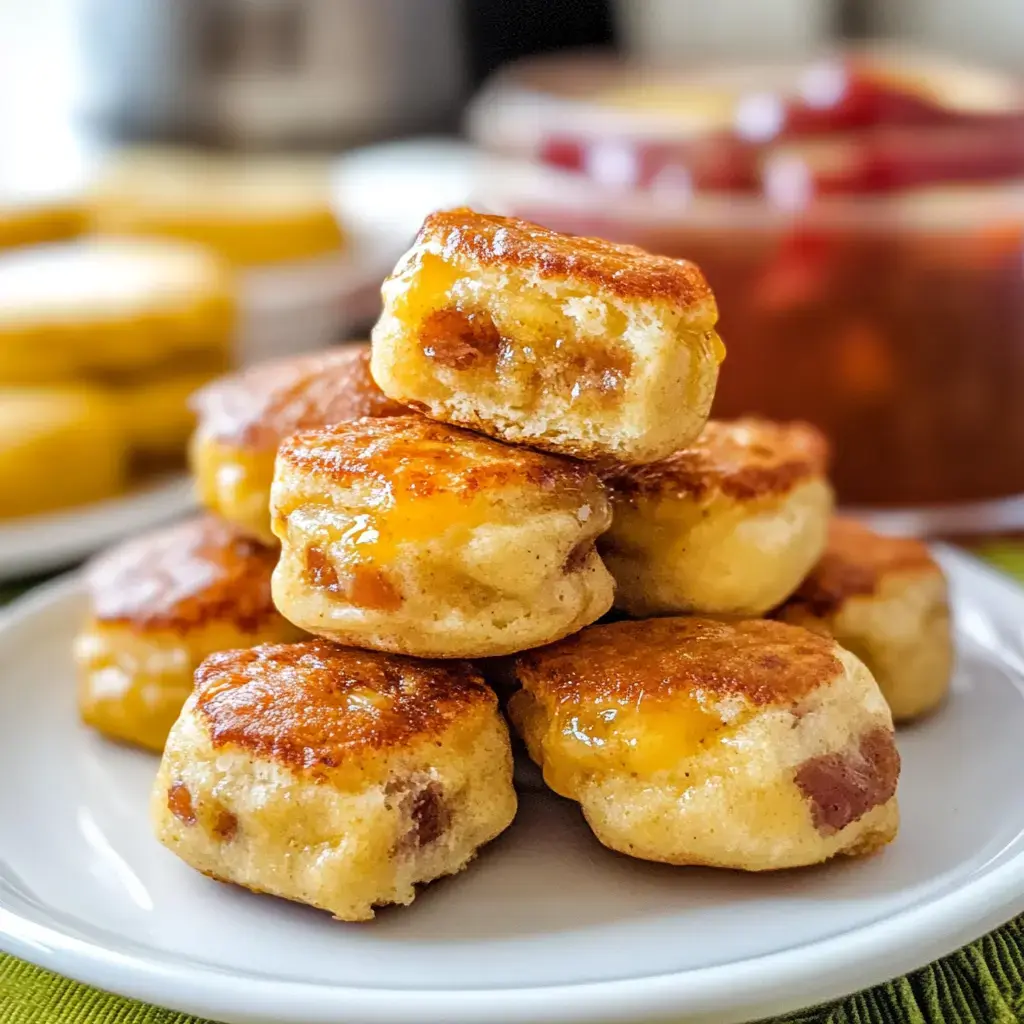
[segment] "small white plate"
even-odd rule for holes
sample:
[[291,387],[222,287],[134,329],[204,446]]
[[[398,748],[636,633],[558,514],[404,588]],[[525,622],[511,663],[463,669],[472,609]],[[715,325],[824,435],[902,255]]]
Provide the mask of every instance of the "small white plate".
[[1024,910],[1024,787],[1020,787],[1024,695],[1024,591],[964,555],[940,552],[954,585],[960,662],[952,698],[939,715],[901,734],[903,831],[879,857],[766,876],[671,868],[635,862],[606,851],[589,835],[575,806],[542,792],[525,792],[518,820],[466,873],[428,888],[412,907],[385,909],[371,925],[342,925],[322,913],[212,882],[187,868],[151,838],[145,806],[156,759],[106,743],[76,723],[69,644],[85,605],[78,580],[63,581],[21,602],[0,625],[0,947],[63,974],[155,1003],[231,1022],[324,1024],[402,1022],[592,1022],[668,1020],[728,1024],[815,1003],[904,973],[950,951]]
[[195,503],[191,482],[185,474],[174,474],[135,489],[124,496],[84,506],[79,506],[48,514],[0,521],[0,579],[10,579],[49,571],[73,564],[91,554],[132,534],[180,517],[193,508]]

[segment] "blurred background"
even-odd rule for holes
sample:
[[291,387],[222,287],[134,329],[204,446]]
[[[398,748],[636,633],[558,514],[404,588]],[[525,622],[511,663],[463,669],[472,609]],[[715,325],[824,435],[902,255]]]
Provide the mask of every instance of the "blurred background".
[[1017,411],[1024,381],[1024,6],[1017,0],[522,0],[17,0],[0,1],[0,576],[37,569],[84,553],[117,532],[177,513],[190,498],[179,476],[191,425],[186,396],[199,384],[236,366],[365,337],[376,315],[379,284],[430,209],[464,202],[576,233],[595,234],[699,262],[716,292],[727,349],[714,415],[753,413],[813,420],[835,444],[834,474],[841,501],[893,531],[979,537],[1024,527],[1024,417]]

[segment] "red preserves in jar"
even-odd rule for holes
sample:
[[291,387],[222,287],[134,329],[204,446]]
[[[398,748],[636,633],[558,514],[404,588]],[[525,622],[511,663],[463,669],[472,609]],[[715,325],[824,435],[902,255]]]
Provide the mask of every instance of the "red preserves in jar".
[[835,445],[834,479],[847,504],[907,508],[984,503],[1024,493],[1024,419],[1016,413],[1016,396],[1024,391],[1024,95],[1009,78],[906,55],[864,50],[801,67],[742,67],[691,74],[639,71],[601,62],[545,62],[508,73],[480,97],[470,123],[480,141],[508,157],[488,180],[483,202],[563,230],[626,241],[700,263],[716,292],[727,355],[713,413],[723,417],[750,413],[810,419],[828,432]]

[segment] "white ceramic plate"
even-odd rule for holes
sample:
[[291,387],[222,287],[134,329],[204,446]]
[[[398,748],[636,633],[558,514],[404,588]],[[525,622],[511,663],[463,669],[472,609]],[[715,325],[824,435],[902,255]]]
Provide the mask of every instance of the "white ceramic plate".
[[901,974],[952,950],[1024,910],[1024,788],[1020,784],[1024,705],[1024,595],[1012,583],[960,554],[942,551],[955,591],[960,664],[952,699],[938,715],[901,735],[903,828],[896,844],[877,857],[764,877],[636,863],[606,851],[588,834],[574,805],[541,792],[525,792],[515,825],[464,874],[428,888],[412,907],[384,910],[371,925],[344,925],[319,912],[211,882],[180,863],[150,836],[145,807],[155,759],[105,743],[75,721],[69,643],[84,604],[78,581],[61,582],[19,604],[0,626],[0,947],[61,973],[131,996],[230,1022],[329,1024],[376,1022],[678,1021],[727,1024],[814,1003]]
[[49,571],[73,564],[91,554],[132,534],[180,517],[193,508],[195,504],[191,482],[185,474],[174,474],[137,488],[124,496],[84,506],[78,506],[53,513],[10,520],[0,520],[0,579],[10,579]]

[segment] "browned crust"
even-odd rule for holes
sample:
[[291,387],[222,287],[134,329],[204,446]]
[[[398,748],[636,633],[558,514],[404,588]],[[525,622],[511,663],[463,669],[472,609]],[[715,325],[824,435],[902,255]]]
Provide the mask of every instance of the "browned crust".
[[249,634],[278,616],[271,597],[270,578],[277,561],[277,552],[247,538],[223,521],[204,515],[129,541],[99,556],[89,565],[86,576],[95,618],[100,623],[125,625],[138,633],[169,630],[183,634],[213,622],[226,622]]
[[199,428],[204,437],[251,450],[274,451],[282,439],[296,432],[369,416],[382,417],[407,414],[408,409],[384,395],[374,381],[369,369],[370,347],[365,342],[335,350],[268,362],[220,379],[206,386],[193,395],[190,404],[199,418]]
[[619,622],[589,627],[564,641],[518,656],[514,672],[526,690],[555,703],[574,702],[635,704],[682,697],[740,697],[755,706],[792,705],[819,687],[830,683],[844,671],[831,640],[779,622],[751,620],[733,623],[682,617]]
[[363,482],[419,497],[442,493],[471,497],[487,490],[506,487],[531,486],[550,491],[569,489],[600,494],[601,486],[596,474],[581,463],[521,447],[513,447],[465,430],[412,415],[382,419],[366,418],[296,435],[286,440],[279,449],[278,463],[344,485]]
[[795,778],[796,785],[809,803],[813,824],[819,833],[826,836],[835,834],[873,809],[886,803],[895,795],[900,771],[900,758],[891,730],[879,727],[863,734],[855,748],[812,758],[798,768]]
[[646,465],[609,467],[603,474],[604,481],[618,494],[626,498],[647,497],[683,497],[699,499],[721,493],[738,501],[750,501],[786,493],[807,480],[825,477],[828,459],[828,444],[821,432],[809,424],[801,422],[780,423],[753,418],[731,421],[709,421],[695,444],[660,461]]
[[466,207],[432,213],[425,221],[417,238],[418,243],[438,243],[446,260],[461,256],[483,266],[528,270],[547,278],[572,277],[620,298],[667,302],[683,309],[703,303],[714,303],[713,294],[699,267],[689,261],[653,255],[635,246],[616,244],[600,239],[565,235],[524,220],[481,214]]
[[461,719],[496,709],[497,699],[470,663],[458,661],[428,661],[337,646],[322,639],[294,644],[272,644],[214,654],[196,669],[196,711],[208,727],[214,747],[231,745],[296,768],[338,768],[368,752],[402,748],[414,743],[438,741]]
[[849,519],[834,516],[830,523],[827,547],[821,559],[795,593],[783,607],[783,611],[800,609],[819,617],[835,614],[850,597],[875,595],[889,574],[933,574],[941,576],[942,572],[924,544],[914,539],[882,536]]

